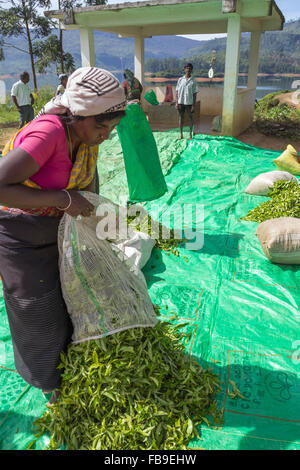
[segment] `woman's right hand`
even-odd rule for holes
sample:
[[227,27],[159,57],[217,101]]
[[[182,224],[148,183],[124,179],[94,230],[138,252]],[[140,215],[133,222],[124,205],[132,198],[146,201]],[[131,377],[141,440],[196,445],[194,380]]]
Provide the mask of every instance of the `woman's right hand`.
[[[67,190],[71,197],[71,203],[70,207],[66,210],[64,212],[73,217],[76,217],[80,215],[84,217],[88,217],[93,214],[94,209],[94,205],[92,204],[85,198],[76,190]],[[65,192],[65,205],[59,207],[66,207],[70,201],[67,193]]]

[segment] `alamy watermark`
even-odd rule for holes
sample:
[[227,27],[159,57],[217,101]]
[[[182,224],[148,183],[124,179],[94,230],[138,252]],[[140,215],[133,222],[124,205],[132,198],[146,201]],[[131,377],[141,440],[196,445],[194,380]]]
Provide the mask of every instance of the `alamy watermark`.
[[[142,231],[154,239],[173,240],[185,240],[185,249],[192,250],[199,250],[203,247],[204,241],[204,205],[200,204],[187,204],[175,205],[164,210],[159,209],[155,204],[151,204],[151,218],[148,213],[142,206],[135,204],[123,207],[107,202],[98,206],[96,214],[100,219],[97,225],[96,232],[98,238],[110,240],[128,239],[134,231]],[[169,227],[175,227],[171,230]]]

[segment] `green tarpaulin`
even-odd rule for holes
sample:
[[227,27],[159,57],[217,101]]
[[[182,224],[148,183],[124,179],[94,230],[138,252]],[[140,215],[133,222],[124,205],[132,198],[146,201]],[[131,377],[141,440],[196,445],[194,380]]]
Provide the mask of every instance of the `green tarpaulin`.
[[[202,425],[200,431],[201,439],[190,442],[190,448],[219,449],[300,449],[300,350],[300,272],[298,266],[273,265],[264,255],[255,234],[257,224],[239,219],[266,198],[248,195],[244,192],[251,179],[263,172],[274,170],[273,159],[279,156],[279,152],[265,150],[246,145],[235,139],[199,135],[191,141],[177,141],[178,130],[173,132],[154,133],[168,190],[160,199],[144,204],[153,218],[159,217],[164,224],[169,220],[171,226],[185,230],[190,246],[179,248],[179,256],[155,250],[144,270],[152,302],[160,305],[163,318],[173,323],[186,323],[183,329],[187,334],[186,353],[191,354],[205,366],[212,367],[222,378],[222,391],[218,397],[220,406],[224,406],[224,426],[215,429]],[[46,400],[40,391],[27,385],[15,371],[9,331],[4,305],[2,300],[0,323],[0,449],[24,449],[33,438],[31,427],[35,418],[45,411]],[[115,132],[109,141],[102,145],[99,160],[100,193],[116,202],[126,201],[128,196],[125,173],[119,141]],[[233,397],[233,382],[245,398]],[[46,435],[38,441],[36,448],[43,448],[48,439]]]

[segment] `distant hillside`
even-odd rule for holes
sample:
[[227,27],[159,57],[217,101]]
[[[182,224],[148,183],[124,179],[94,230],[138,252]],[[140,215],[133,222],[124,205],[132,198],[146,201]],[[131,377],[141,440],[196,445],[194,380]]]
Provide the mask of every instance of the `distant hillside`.
[[[295,21],[287,23],[284,26],[283,31],[270,31],[263,33],[262,38],[260,51],[261,53],[272,52],[277,52],[282,50],[289,55],[297,56],[300,61],[300,19]],[[226,38],[217,38],[208,41],[204,41],[190,52],[201,54],[207,52],[208,45],[210,50],[214,49],[218,51],[226,49]],[[250,33],[243,33],[241,43],[241,51],[247,47],[248,47],[250,38]]]
[[284,25],[284,29],[286,32],[293,33],[300,33],[300,19],[292,21],[291,21],[287,23]]
[[[134,62],[134,38],[118,38],[118,36],[113,34],[95,31],[94,35],[95,43],[95,47],[96,65],[114,71],[120,71],[120,74],[126,67],[133,68]],[[157,36],[150,39],[145,39],[145,60],[152,58],[162,58],[167,57],[171,54],[177,57],[183,57],[202,42],[175,36]],[[5,60],[0,62],[0,75],[17,75],[25,69],[31,71],[29,55],[19,50],[24,48],[24,38],[20,37],[11,37],[4,40],[11,45],[4,47]],[[64,48],[65,52],[70,52],[73,56],[77,67],[81,66],[80,42],[79,31],[65,31],[63,36],[64,40]],[[51,77],[50,83],[54,79],[56,84],[56,78],[51,76],[37,78],[40,85]],[[53,66],[48,70],[55,73],[55,67]],[[10,86],[10,81],[8,78],[8,86]],[[53,33],[57,32],[54,29]]]
[[[300,73],[300,19],[285,24],[283,31],[279,31],[265,32],[262,36],[259,60],[259,72],[268,73]],[[216,51],[215,71],[218,73],[224,72],[225,57],[226,49],[226,38],[217,38],[207,41],[203,41],[196,47],[186,52],[186,58],[193,62],[194,66],[199,73],[203,72],[207,73],[210,63],[212,50]],[[150,72],[173,72],[178,75],[178,70],[182,70],[183,61],[178,56],[173,56],[169,55],[169,61],[162,58],[159,63],[154,59],[147,62],[147,70]],[[248,72],[248,65],[250,38],[250,33],[243,33],[241,40],[240,63],[240,72]],[[172,58],[177,57],[177,64]]]
[[[220,38],[207,41],[198,41],[176,36],[157,36],[145,41],[145,49],[146,71],[155,72],[172,71],[177,74],[176,68],[182,72],[182,64],[187,58],[191,59],[199,71],[207,74],[212,50],[216,50],[217,59],[215,66],[216,72],[223,73],[226,48],[226,38]],[[283,31],[263,33],[260,54],[259,72],[276,73],[289,72],[300,73],[300,19],[286,24]],[[122,76],[122,72],[126,67],[133,68],[134,60],[134,38],[120,38],[116,35],[95,31],[95,45],[96,65],[114,71],[120,80]],[[31,71],[29,55],[15,48],[24,49],[24,37],[14,37],[4,39],[10,46],[4,47],[5,60],[0,62],[0,75],[12,76],[4,79],[8,90],[21,71],[26,70]],[[76,66],[81,66],[79,31],[64,31],[64,46],[65,52],[70,52],[74,57]],[[245,32],[242,36],[241,45],[241,51],[240,72],[247,72],[250,34]],[[57,81],[55,67],[51,66],[47,75],[38,76],[38,87],[46,84],[55,85]],[[172,68],[168,60],[172,56]],[[156,65],[150,68],[151,63]]]

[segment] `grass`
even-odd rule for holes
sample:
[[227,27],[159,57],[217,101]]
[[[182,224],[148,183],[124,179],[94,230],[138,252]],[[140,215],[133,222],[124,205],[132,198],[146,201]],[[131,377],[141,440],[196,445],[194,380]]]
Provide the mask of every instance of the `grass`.
[[267,95],[256,104],[254,116],[256,128],[260,132],[266,135],[270,135],[280,137],[289,137],[295,139],[300,139],[300,110],[286,104],[280,102],[274,97],[282,93],[289,93],[291,90],[284,90],[282,91],[277,91]]
[[[19,114],[16,108],[11,99],[10,95],[6,95],[6,103],[0,105],[0,127],[7,127],[11,126],[18,125],[19,118]],[[53,87],[47,86],[48,87],[43,87],[39,89],[35,100],[34,107],[35,116],[39,111],[54,95],[55,91]]]

